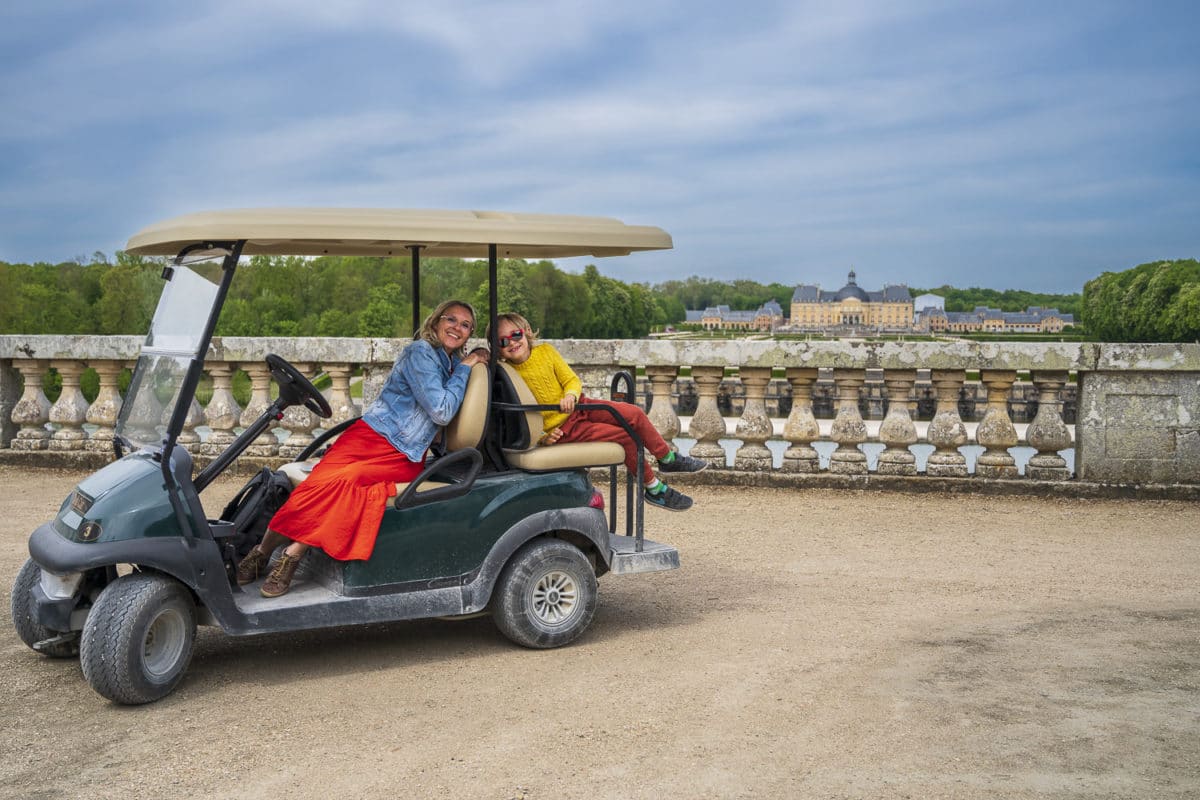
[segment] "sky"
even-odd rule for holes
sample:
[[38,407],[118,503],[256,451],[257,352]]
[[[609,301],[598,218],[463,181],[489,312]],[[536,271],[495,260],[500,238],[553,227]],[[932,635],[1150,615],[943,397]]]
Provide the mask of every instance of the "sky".
[[582,0],[556,1],[194,0],[188,3],[42,0],[4,4],[0,17],[0,261],[56,263],[116,251],[146,224],[196,210],[275,206],[445,208],[601,215],[664,228],[674,237],[674,250],[613,259],[565,260],[559,265],[574,272],[593,262],[611,278],[652,283],[695,276],[840,288],[850,269],[870,292],[889,284],[1078,292],[1089,278],[1159,259],[1200,258],[1200,2],[856,0],[730,3],[726,0]]

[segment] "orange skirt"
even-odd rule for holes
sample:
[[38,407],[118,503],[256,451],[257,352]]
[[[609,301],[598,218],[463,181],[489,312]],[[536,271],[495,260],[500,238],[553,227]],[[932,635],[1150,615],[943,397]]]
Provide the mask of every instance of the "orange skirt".
[[367,560],[372,553],[388,500],[396,494],[396,483],[411,481],[423,470],[423,462],[413,463],[363,421],[359,420],[342,434],[305,480],[296,488],[271,520],[269,528],[295,541],[320,548],[333,558],[340,560]]

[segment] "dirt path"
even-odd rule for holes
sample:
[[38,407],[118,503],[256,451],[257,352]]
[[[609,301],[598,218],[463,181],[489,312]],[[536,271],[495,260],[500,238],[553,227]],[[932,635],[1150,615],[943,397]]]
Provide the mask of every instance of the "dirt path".
[[[183,685],[164,701],[135,709],[112,706],[89,689],[75,661],[47,661],[24,647],[7,622],[0,625],[0,796],[18,798],[403,798],[1179,797],[1200,796],[1200,506],[1185,503],[1006,499],[819,490],[795,492],[698,487],[696,508],[684,515],[648,510],[649,536],[679,545],[685,567],[671,574],[602,579],[600,609],[588,634],[574,646],[544,653],[519,649],[500,637],[489,620],[406,623],[238,640],[205,628]],[[6,602],[30,529],[53,514],[78,474],[0,472],[0,587]],[[237,489],[227,482],[214,488],[223,497]]]

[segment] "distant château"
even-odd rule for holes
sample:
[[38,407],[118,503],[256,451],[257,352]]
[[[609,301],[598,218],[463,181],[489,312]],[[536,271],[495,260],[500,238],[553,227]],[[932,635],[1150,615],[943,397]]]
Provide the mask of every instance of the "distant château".
[[798,285],[792,295],[790,320],[784,318],[782,309],[776,301],[770,300],[754,311],[733,310],[726,304],[699,310],[687,310],[686,322],[702,326],[705,330],[818,331],[830,333],[985,332],[1012,333],[1057,333],[1074,324],[1073,314],[1063,314],[1054,308],[1031,307],[1023,312],[1007,312],[980,306],[969,312],[946,312],[944,297],[926,293],[914,299],[905,284],[886,285],[879,291],[869,292],[858,286],[855,272],[850,270],[846,284],[837,291],[822,291],[818,285]]
[[1062,313],[1054,308],[1030,307],[1023,312],[1004,312],[998,309],[980,306],[969,312],[947,312],[940,308],[925,308],[919,314],[917,330],[933,332],[986,332],[1009,333],[1058,333],[1074,324],[1073,314]]
[[817,330],[844,327],[873,329],[883,331],[911,331],[913,327],[913,299],[907,285],[886,286],[879,292],[867,292],[857,285],[855,272],[851,269],[846,285],[835,292],[823,291],[816,285],[802,285],[797,287],[792,298],[790,328],[797,330]]
[[780,327],[784,321],[782,307],[774,300],[769,300],[755,311],[732,311],[728,305],[721,305],[709,307],[703,310],[687,310],[686,322],[700,325],[706,330],[746,330],[771,331]]

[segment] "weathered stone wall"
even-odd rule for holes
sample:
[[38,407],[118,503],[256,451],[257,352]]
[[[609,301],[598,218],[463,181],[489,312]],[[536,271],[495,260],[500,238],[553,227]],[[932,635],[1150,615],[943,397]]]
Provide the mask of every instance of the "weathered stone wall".
[[[1056,453],[1073,444],[1069,426],[1075,422],[1075,477],[1080,480],[1134,484],[1169,483],[1200,484],[1200,345],[1000,342],[966,342],[563,340],[553,342],[580,374],[589,395],[606,398],[616,369],[643,370],[640,400],[664,434],[691,436],[719,469],[727,466],[717,438],[732,435],[743,442],[735,469],[772,469],[763,442],[782,438],[789,446],[782,471],[815,471],[811,444],[819,441],[837,443],[837,469],[860,475],[868,468],[855,453],[871,442],[886,446],[888,474],[913,474],[905,452],[914,443],[934,445],[931,473],[948,477],[966,474],[959,448],[972,442],[987,449],[985,477],[1006,478],[1016,474],[1005,451],[1017,444],[1038,450],[1024,476],[1060,480],[1073,472]],[[143,337],[0,336],[0,449],[104,452],[103,434],[120,404],[115,375],[135,362]],[[375,398],[404,340],[370,339],[224,337],[214,340],[207,359],[219,398],[206,410],[197,405],[188,429],[213,430],[221,441],[252,409],[238,409],[227,389],[229,376],[240,369],[251,376],[260,400],[268,389],[261,361],[267,353],[279,353],[307,374],[330,373],[339,417],[356,412],[349,391],[351,373],[361,371],[365,403]],[[63,378],[64,392],[52,406],[40,389],[42,377],[53,368]],[[283,426],[300,441],[309,436],[316,420],[290,412]],[[85,370],[96,370],[105,399],[84,399],[78,384]],[[887,416],[882,426],[862,428],[862,422]],[[737,418],[736,432],[726,432],[723,418]],[[834,419],[833,429],[817,425],[816,419]],[[691,418],[684,431],[679,417]]]

